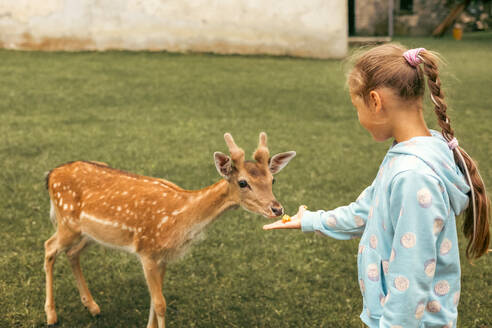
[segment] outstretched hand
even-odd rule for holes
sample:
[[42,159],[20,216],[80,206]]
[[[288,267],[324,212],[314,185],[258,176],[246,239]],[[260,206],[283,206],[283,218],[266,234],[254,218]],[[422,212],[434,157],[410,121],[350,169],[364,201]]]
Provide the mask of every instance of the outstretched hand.
[[298,212],[293,216],[292,216],[290,221],[285,222],[282,219],[270,224],[265,225],[263,226],[263,230],[284,229],[300,229],[301,227],[301,220],[304,212],[308,208],[304,205],[300,205]]

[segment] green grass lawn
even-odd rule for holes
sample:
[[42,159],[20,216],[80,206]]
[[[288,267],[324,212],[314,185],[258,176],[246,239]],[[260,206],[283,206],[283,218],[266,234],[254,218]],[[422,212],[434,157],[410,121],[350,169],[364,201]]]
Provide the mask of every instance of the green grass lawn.
[[[298,155],[278,176],[274,191],[289,213],[294,213],[299,204],[305,203],[312,209],[328,209],[349,203],[372,181],[390,143],[375,143],[359,123],[344,85],[346,66],[343,61],[263,57],[226,56],[131,52],[52,53],[0,51],[0,327],[39,327],[44,325],[44,241],[55,232],[49,218],[48,196],[44,186],[44,172],[64,162],[80,159],[103,161],[114,167],[146,175],[164,177],[187,189],[198,189],[219,180],[212,158],[213,151],[227,151],[223,138],[223,132],[230,131],[249,156],[256,146],[259,131],[267,131],[271,153],[296,150]],[[296,231],[261,231],[266,219],[241,210],[229,211],[208,227],[206,239],[196,245],[184,259],[169,266],[163,287],[168,306],[166,320],[169,327],[362,327],[359,318],[362,302],[357,281],[356,257],[358,241],[338,241]],[[466,35],[460,43],[450,39],[397,39],[408,47],[420,46],[441,52],[448,63],[442,75],[453,126],[461,145],[479,162],[483,178],[492,190],[492,64],[492,37],[491,33]],[[65,255],[59,256],[55,268],[55,299],[61,327],[144,327],[148,317],[149,297],[139,261],[134,256],[94,245],[82,257],[82,264],[89,287],[102,311],[101,318],[92,318],[82,305]],[[462,252],[462,290],[459,327],[483,327],[492,324],[492,258],[488,256],[470,265]],[[435,117],[427,100],[427,122],[435,129]],[[461,250],[466,245],[460,231]]]

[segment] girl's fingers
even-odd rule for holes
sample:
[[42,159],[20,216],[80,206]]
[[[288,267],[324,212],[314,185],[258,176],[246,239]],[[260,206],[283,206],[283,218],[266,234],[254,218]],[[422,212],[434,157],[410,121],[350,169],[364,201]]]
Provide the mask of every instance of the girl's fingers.
[[300,227],[300,220],[293,220],[284,223],[282,220],[279,220],[275,222],[267,225],[265,225],[263,226],[263,230],[283,229],[299,229]]
[[303,213],[307,210],[307,206],[305,205],[301,205],[298,210],[298,212],[295,216],[299,218],[302,218]]

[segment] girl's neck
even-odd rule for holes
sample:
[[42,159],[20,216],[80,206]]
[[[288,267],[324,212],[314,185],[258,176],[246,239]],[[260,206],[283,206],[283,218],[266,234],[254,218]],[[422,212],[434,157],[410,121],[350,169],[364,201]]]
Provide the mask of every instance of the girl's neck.
[[404,109],[399,109],[390,111],[392,114],[391,120],[393,128],[393,137],[398,143],[409,140],[412,138],[419,136],[432,136],[425,122],[421,102],[415,102],[410,104],[407,103]]

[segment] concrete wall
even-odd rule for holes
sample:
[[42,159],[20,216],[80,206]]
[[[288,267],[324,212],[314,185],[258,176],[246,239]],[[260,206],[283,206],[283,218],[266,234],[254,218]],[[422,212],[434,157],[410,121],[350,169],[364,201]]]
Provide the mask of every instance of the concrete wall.
[[0,47],[15,49],[66,50],[105,50],[109,49],[186,51],[247,54],[266,54],[324,58],[336,58],[345,56],[347,52],[347,4],[345,0],[286,0],[276,1],[254,0],[0,0]]

